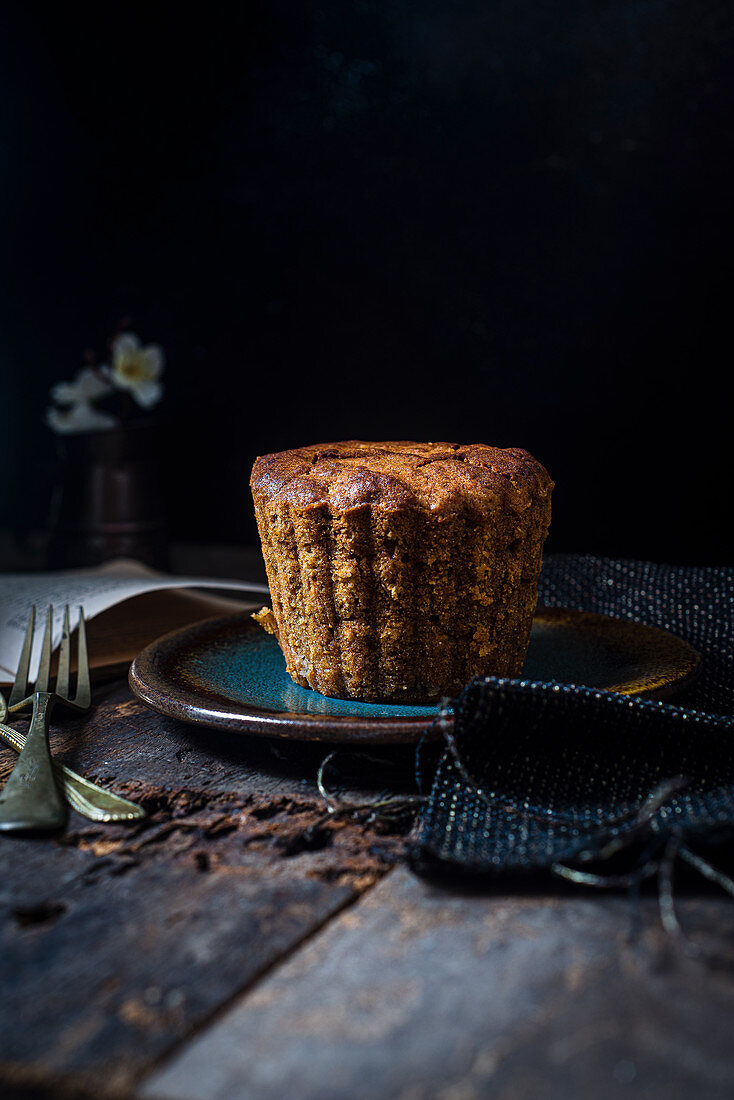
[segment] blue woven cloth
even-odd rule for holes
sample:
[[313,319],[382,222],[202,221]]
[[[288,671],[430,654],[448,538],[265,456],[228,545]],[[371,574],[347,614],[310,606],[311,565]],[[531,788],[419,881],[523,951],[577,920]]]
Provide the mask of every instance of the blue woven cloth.
[[671,840],[680,845],[729,838],[734,830],[734,569],[678,567],[571,555],[552,555],[544,562],[539,591],[539,603],[614,616],[665,628],[689,642],[703,656],[702,672],[694,684],[672,704],[644,701],[575,685],[490,678],[473,680],[454,703],[454,723],[419,825],[415,858],[418,866],[449,865],[476,872],[508,873],[569,866],[584,868],[633,846],[638,853],[664,849]]

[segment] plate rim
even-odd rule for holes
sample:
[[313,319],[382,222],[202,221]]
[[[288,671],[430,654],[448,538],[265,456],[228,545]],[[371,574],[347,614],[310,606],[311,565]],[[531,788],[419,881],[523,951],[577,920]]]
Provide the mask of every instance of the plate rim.
[[[155,684],[161,673],[155,667],[163,658],[163,651],[174,643],[182,647],[213,626],[241,619],[244,628],[259,630],[247,611],[223,616],[213,616],[176,629],[155,639],[135,657],[129,668],[128,682],[133,695],[151,709],[165,716],[190,724],[256,736],[283,737],[305,741],[360,741],[414,744],[422,739],[439,738],[443,733],[438,727],[431,729],[436,719],[430,715],[398,716],[321,715],[309,713],[275,711],[253,705],[233,702],[231,707],[221,707],[208,702],[202,694],[177,687],[177,696],[168,694]],[[688,654],[691,663],[688,672],[674,681],[654,682],[646,688],[617,692],[633,698],[659,700],[690,685],[701,671],[701,655],[685,640],[663,628],[594,612],[539,605],[534,618],[611,621],[674,639]],[[601,688],[597,690],[613,693],[614,689]],[[453,723],[451,715],[446,715],[449,726]]]

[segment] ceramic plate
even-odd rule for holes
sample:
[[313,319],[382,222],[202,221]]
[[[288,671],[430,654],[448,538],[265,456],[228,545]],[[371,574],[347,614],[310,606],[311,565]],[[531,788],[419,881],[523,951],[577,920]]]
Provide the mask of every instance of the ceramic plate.
[[[266,633],[245,613],[201,622],[161,637],[141,652],[130,667],[129,681],[134,694],[152,709],[179,720],[251,734],[309,740],[411,743],[420,739],[437,710],[436,705],[398,705],[355,702],[330,698],[295,685],[288,675],[276,638]],[[665,631],[609,617],[561,609],[537,609],[522,678],[571,683],[648,698],[662,698],[690,683],[698,671],[700,657],[687,643]]]

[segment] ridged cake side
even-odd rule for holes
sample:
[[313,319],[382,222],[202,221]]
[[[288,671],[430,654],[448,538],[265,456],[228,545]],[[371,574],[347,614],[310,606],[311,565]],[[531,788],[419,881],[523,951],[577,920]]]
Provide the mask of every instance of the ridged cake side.
[[253,494],[279,639],[290,675],[295,681],[327,695],[368,700],[419,702],[457,693],[471,677],[480,674],[517,675],[524,661],[536,599],[542,549],[550,518],[550,478],[539,479],[539,491],[528,493],[524,483],[512,491],[496,494],[478,508],[470,493],[445,508],[428,508],[394,493],[386,507],[385,495],[341,509],[320,493],[320,499],[290,491],[264,492],[253,473]]

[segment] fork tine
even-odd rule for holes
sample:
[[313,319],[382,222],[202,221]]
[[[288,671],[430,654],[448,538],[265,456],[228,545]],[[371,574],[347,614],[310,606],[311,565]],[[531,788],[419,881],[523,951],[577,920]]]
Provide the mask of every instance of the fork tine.
[[69,697],[70,646],[69,606],[65,605],[61,644],[60,645],[57,679],[55,690],[56,694],[63,698]]
[[49,605],[47,616],[46,627],[44,633],[41,656],[38,674],[34,688],[34,691],[48,691],[49,678],[51,658],[51,649],[53,625],[53,607]]
[[81,606],[79,610],[80,614],[78,627],[77,690],[74,702],[81,707],[89,707],[91,700],[90,675],[84,612]]
[[14,705],[28,696],[28,675],[35,623],[36,609],[33,605],[31,611],[21,654],[14,682],[8,702],[9,707]]

